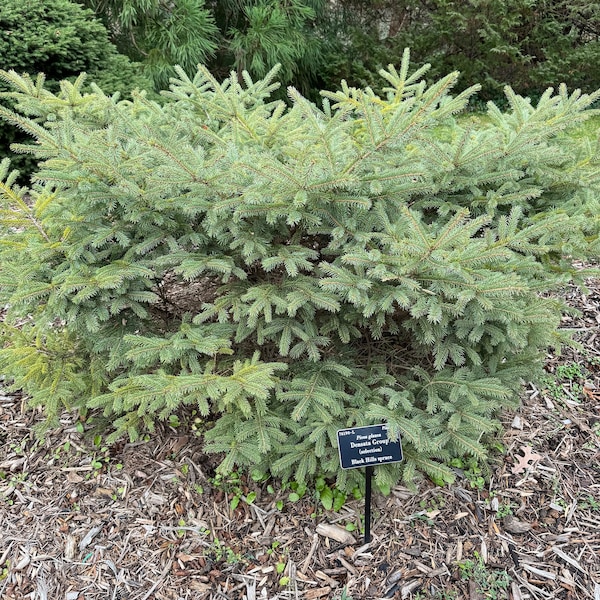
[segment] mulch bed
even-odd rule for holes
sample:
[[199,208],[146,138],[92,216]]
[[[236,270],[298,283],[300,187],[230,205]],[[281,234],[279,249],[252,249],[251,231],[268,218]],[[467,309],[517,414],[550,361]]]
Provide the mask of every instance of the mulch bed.
[[469,598],[600,600],[600,282],[593,281],[586,296],[570,288],[566,293],[568,302],[581,310],[581,317],[565,317],[564,326],[575,329],[582,348],[546,358],[547,381],[537,387],[527,383],[519,411],[504,415],[503,452],[499,452],[484,483],[474,466],[461,465],[455,485],[440,488],[425,480],[413,491],[398,485],[388,497],[373,495],[372,543],[365,545],[359,533],[365,502],[349,500],[338,513],[326,511],[308,494],[298,500],[275,482],[256,483],[241,475],[216,482],[213,459],[203,455],[200,439],[167,427],[148,442],[105,447],[81,435],[71,416],[65,413],[60,426],[38,441],[31,431],[42,415],[25,409],[22,397],[0,393],[0,599],[76,600],[283,599]]

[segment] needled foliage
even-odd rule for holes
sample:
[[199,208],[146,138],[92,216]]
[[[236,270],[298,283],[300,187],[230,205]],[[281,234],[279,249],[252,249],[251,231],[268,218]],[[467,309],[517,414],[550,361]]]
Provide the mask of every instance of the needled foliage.
[[570,87],[577,87],[589,92],[600,87],[600,5],[582,0],[342,0],[333,4],[324,18],[332,24],[330,37],[339,44],[324,60],[323,79],[333,83],[342,77],[356,84],[379,86],[374,74],[379,67],[396,60],[405,46],[410,46],[415,59],[432,62],[431,76],[437,77],[453,70],[461,71],[462,87],[478,83],[483,86],[479,98],[504,103],[503,88],[508,83],[521,94],[537,99],[545,88],[564,82]]
[[[140,65],[132,62],[125,56],[118,53],[114,45],[109,42],[107,29],[94,16],[92,12],[69,0],[3,0],[0,4],[0,66],[6,70],[14,70],[19,73],[28,73],[35,77],[39,73],[44,73],[48,89],[57,91],[60,80],[77,77],[84,70],[108,93],[120,92],[128,93],[135,88],[143,89],[151,87],[150,80],[142,76]],[[21,142],[25,139],[17,130],[2,123],[0,127],[0,159],[10,155],[9,145],[14,142]],[[32,160],[27,161],[22,157],[15,157],[20,168],[33,169]],[[6,91],[6,86],[0,84],[0,93]]]
[[247,70],[256,78],[264,77],[275,63],[281,64],[279,79],[285,83],[294,82],[304,88],[313,83],[321,65],[322,36],[315,31],[314,22],[317,14],[324,10],[326,3],[321,0],[175,0],[167,3],[159,0],[84,0],[84,4],[94,10],[111,32],[112,38],[121,51],[142,62],[153,79],[158,90],[168,86],[170,76],[175,76],[174,65],[180,65],[189,76],[193,76],[199,63],[208,64],[212,71],[227,75],[230,69]]
[[111,34],[112,39],[120,50],[136,60],[143,61],[158,89],[168,84],[169,76],[173,74],[173,65],[178,64],[189,72],[195,71],[197,64],[203,62],[214,56],[218,44],[219,30],[216,25],[211,11],[206,8],[204,0],[176,0],[168,3],[157,0],[86,0],[82,3],[93,10],[97,16],[102,19]]
[[55,422],[63,408],[76,409],[132,440],[184,406],[192,406],[204,420],[206,449],[224,455],[220,469],[251,468],[303,482],[318,473],[336,478],[341,490],[357,484],[358,473],[339,470],[336,430],[386,421],[403,442],[405,462],[376,469],[380,488],[423,472],[437,481],[453,480],[446,461],[464,453],[485,460],[485,435],[498,429],[497,411],[516,402],[521,379],[533,377],[547,346],[559,345],[562,302],[542,293],[587,275],[572,263],[598,254],[600,172],[596,145],[571,145],[564,131],[592,115],[588,108],[599,96],[548,90],[535,106],[506,88],[509,111],[502,113],[491,103],[484,123],[456,117],[477,89],[450,95],[459,75],[454,72],[429,86],[422,80],[426,66],[409,75],[407,51],[400,68],[380,72],[387,85],[384,96],[343,84],[340,92],[324,92],[321,108],[289,88],[290,106],[272,99],[274,71],[255,83],[245,72],[218,83],[204,67],[190,80],[181,69],[162,106],[140,96],[122,102],[101,93],[82,94],[80,80],[53,94],[14,74],[2,74],[15,90],[17,113],[2,109],[0,115],[35,138],[34,144],[17,148],[43,160],[32,189],[19,188],[4,163],[1,196],[0,301],[9,307],[2,328],[1,371]]
[[274,63],[282,65],[277,78],[284,84],[291,84],[314,100],[320,88],[335,89],[342,78],[357,87],[369,86],[380,92],[381,80],[376,74],[381,67],[399,60],[405,47],[411,47],[414,59],[433,63],[429,77],[435,79],[457,69],[462,74],[457,91],[476,83],[481,84],[480,105],[490,99],[505,106],[503,88],[508,83],[519,93],[537,100],[547,86],[556,86],[561,82],[589,93],[600,86],[600,4],[579,0],[337,0],[172,0],[84,0],[83,4],[88,7],[105,23],[120,51],[143,63],[159,90],[166,87],[177,63],[192,77],[198,63],[206,64],[216,77],[226,77],[231,69],[248,71],[254,79],[264,77]]

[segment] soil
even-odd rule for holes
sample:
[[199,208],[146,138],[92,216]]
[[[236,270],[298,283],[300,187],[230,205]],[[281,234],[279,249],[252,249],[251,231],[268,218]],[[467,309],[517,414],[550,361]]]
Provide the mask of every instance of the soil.
[[166,427],[145,443],[105,445],[82,434],[72,415],[64,414],[59,427],[38,440],[32,429],[43,415],[26,408],[23,397],[0,392],[0,598],[53,600],[322,599],[430,598],[600,600],[600,282],[595,280],[585,295],[569,287],[566,300],[580,311],[579,317],[564,317],[564,327],[574,329],[581,347],[558,356],[548,353],[544,385],[525,384],[519,410],[502,415],[505,429],[487,475],[477,465],[459,464],[456,484],[441,488],[424,479],[413,491],[399,485],[387,496],[372,494],[372,541],[365,545],[361,532],[365,500],[347,500],[338,512],[327,511],[310,492],[297,499],[295,491],[273,481],[256,482],[240,474],[223,480],[214,477],[215,458],[203,455],[201,439],[185,426]]

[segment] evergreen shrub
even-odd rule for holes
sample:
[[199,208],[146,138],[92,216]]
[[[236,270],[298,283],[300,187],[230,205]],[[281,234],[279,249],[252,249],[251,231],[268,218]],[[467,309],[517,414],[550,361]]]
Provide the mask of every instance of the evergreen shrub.
[[384,96],[342,85],[341,92],[324,92],[320,108],[289,88],[290,104],[270,100],[275,70],[256,83],[244,72],[219,83],[202,67],[192,80],[181,70],[160,105],[138,94],[129,102],[81,90],[81,82],[65,83],[55,95],[12,73],[2,73],[15,90],[17,112],[1,109],[2,117],[32,135],[34,144],[16,148],[43,160],[30,190],[16,185],[5,160],[1,187],[0,301],[8,307],[1,330],[0,371],[30,397],[30,406],[42,406],[51,425],[65,409],[74,409],[112,430],[111,439],[127,434],[132,440],[187,405],[203,418],[206,451],[222,453],[221,472],[244,467],[302,482],[318,474],[336,478],[340,490],[353,488],[361,473],[339,470],[336,430],[386,421],[402,437],[405,462],[376,469],[376,481],[382,489],[423,472],[436,481],[451,481],[454,473],[446,465],[452,457],[467,455],[486,460],[486,436],[499,428],[498,411],[517,402],[521,381],[534,377],[546,349],[565,339],[559,327],[564,304],[547,292],[589,274],[574,268],[574,262],[598,255],[600,173],[597,146],[580,141],[575,147],[564,132],[595,113],[588,108],[600,95],[546,91],[535,106],[507,87],[507,113],[490,104],[484,121],[458,117],[477,88],[451,95],[459,74],[453,73],[428,86],[422,79],[426,66],[409,75],[407,51],[399,68],[380,72],[388,86]]

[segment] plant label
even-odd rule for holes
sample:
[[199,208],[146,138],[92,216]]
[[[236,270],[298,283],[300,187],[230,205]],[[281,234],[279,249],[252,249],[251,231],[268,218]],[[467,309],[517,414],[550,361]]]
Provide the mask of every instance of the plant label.
[[337,431],[338,444],[341,468],[346,469],[374,466],[391,463],[401,462],[403,458],[400,438],[393,442],[388,436],[388,424],[378,424],[364,427],[356,427]]

